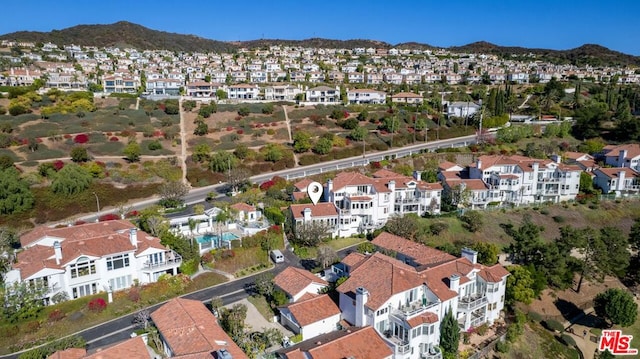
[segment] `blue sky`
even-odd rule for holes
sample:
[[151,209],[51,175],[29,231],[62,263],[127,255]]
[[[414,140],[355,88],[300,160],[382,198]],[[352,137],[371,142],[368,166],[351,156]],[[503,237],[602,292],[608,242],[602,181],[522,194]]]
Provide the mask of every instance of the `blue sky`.
[[611,0],[607,1],[585,0],[492,0],[414,0],[410,1],[390,0],[335,0],[313,1],[271,0],[245,0],[241,1],[199,0],[170,1],[162,0],[22,0],[4,2],[0,34],[23,30],[48,31],[83,24],[107,24],[123,20],[139,24],[152,29],[194,35],[222,41],[249,40],[262,38],[301,39],[316,37],[339,39],[374,39],[394,44],[413,41],[442,47],[455,46],[483,40],[500,45],[558,49],[574,48],[586,43],[596,43],[627,54],[640,55],[640,26],[637,21],[640,11],[640,0]]

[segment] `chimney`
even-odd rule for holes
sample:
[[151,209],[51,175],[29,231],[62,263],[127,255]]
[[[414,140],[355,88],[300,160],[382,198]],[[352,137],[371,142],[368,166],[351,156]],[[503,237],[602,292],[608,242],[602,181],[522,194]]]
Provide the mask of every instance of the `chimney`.
[[482,160],[478,158],[476,161],[476,167],[478,170],[482,170]]
[[62,258],[61,245],[59,241],[55,241],[53,244],[54,252],[56,263],[58,265],[60,265],[60,262]]
[[137,237],[137,228],[133,228],[129,230],[129,238],[132,245],[133,246],[137,248],[137,242],[138,244]]
[[392,180],[388,182],[388,189],[392,192],[396,191],[395,190],[395,182],[396,181]]
[[562,156],[558,154],[553,154],[551,157],[551,159],[555,162],[559,164],[562,162]]
[[539,168],[539,164],[538,162],[534,162],[532,165],[532,168],[534,172],[534,177],[538,172]]
[[618,182],[616,188],[618,190],[624,190],[625,188],[625,180],[626,174],[625,170],[620,170],[618,173]]
[[618,166],[620,167],[624,167],[625,159],[627,156],[627,150],[621,150],[619,151],[618,162]]
[[367,302],[369,294],[367,290],[363,287],[356,287],[356,297],[355,320],[355,326],[361,327],[367,325],[366,321],[367,323],[365,312],[365,305]]
[[476,264],[477,262],[477,255],[478,255],[477,251],[467,248],[463,248],[461,252],[461,256],[464,258],[468,259],[472,264]]
[[458,275],[454,274],[453,275],[449,277],[449,288],[453,291],[458,292],[459,288],[459,284],[460,278]]
[[310,222],[311,220],[311,214],[312,216],[311,208],[308,207],[303,210],[304,218],[304,222]]
[[413,176],[416,181],[421,181],[421,172],[416,170],[416,171],[413,172]]
[[333,191],[333,181],[330,179],[328,179],[326,183],[326,187],[323,194],[325,198],[324,197],[325,202],[329,202],[330,200],[330,196]]

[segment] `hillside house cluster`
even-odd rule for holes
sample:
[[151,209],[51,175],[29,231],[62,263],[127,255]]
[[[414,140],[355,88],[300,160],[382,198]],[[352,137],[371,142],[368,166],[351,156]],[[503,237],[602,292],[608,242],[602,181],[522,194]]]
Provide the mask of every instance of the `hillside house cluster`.
[[[325,275],[335,278],[344,277],[348,278],[337,289],[339,296],[337,304],[326,294],[318,294],[319,290],[328,284],[318,277],[301,269],[288,268],[273,279],[276,286],[287,293],[291,302],[281,308],[280,322],[296,333],[300,333],[306,342],[280,351],[281,358],[299,358],[300,353],[312,358],[322,358],[313,353],[321,347],[328,348],[352,334],[366,329],[375,352],[359,351],[355,357],[380,358],[400,358],[441,359],[442,354],[438,346],[440,339],[440,324],[447,311],[451,310],[462,332],[484,324],[491,325],[499,319],[504,306],[507,272],[501,265],[485,266],[477,263],[477,252],[465,248],[460,258],[403,238],[384,232],[371,241],[381,251],[368,255],[353,252],[326,271]],[[395,258],[387,256],[382,252],[397,253]]]
[[[329,227],[329,232],[335,237],[344,237],[362,233],[382,227],[392,216],[401,216],[408,213],[414,213],[421,216],[425,214],[436,214],[440,212],[442,186],[438,183],[429,183],[422,181],[420,172],[415,172],[414,177],[406,176],[384,169],[374,173],[372,178],[356,172],[341,172],[335,178],[328,180],[324,186],[324,201],[316,204],[293,204],[289,206],[288,213],[294,228],[314,223],[321,223]],[[294,198],[304,197],[309,180],[303,180],[294,185],[300,192],[294,192]]]
[[[306,95],[305,101],[325,103],[345,101],[351,103],[378,103],[388,96],[384,93],[353,88],[347,99],[340,98],[340,92],[332,90],[337,83],[347,88],[387,84],[408,86],[444,82],[451,85],[462,83],[479,83],[485,79],[497,85],[509,81],[516,83],[528,83],[534,78],[543,84],[554,78],[561,80],[575,78],[606,82],[616,77],[619,83],[640,83],[640,76],[633,68],[619,67],[599,67],[551,64],[532,57],[530,61],[519,61],[488,54],[451,54],[447,50],[391,49],[358,48],[354,49],[310,48],[290,46],[271,46],[267,49],[241,49],[236,53],[175,52],[164,50],[139,50],[130,48],[60,45],[48,43],[46,47],[38,48],[33,43],[2,40],[2,47],[21,47],[22,55],[3,55],[12,66],[0,79],[0,85],[17,86],[30,86],[37,78],[45,81],[45,87],[72,90],[87,90],[91,82],[101,84],[105,93],[134,93],[139,91],[156,96],[174,96],[182,94],[196,98],[215,98],[217,89],[222,89],[229,94],[229,98],[241,101],[265,100],[272,101],[291,101]],[[393,102],[414,103],[422,101],[422,94],[400,93],[390,96]],[[467,70],[462,74],[453,70],[456,66]],[[457,113],[463,107],[453,106],[450,111]],[[302,82],[316,87],[301,89]],[[368,61],[362,62],[359,56],[365,56]]]

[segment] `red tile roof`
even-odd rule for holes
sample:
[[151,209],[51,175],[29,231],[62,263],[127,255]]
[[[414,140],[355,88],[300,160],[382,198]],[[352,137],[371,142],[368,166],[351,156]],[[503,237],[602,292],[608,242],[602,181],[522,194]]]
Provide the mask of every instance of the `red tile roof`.
[[412,258],[419,266],[433,266],[456,259],[457,258],[445,252],[406,239],[387,232],[383,232],[370,242],[381,248],[403,254],[404,256]]
[[376,359],[391,358],[393,353],[391,349],[375,330],[373,327],[368,326],[361,329],[353,331],[339,338],[326,343],[322,343],[316,347],[309,350],[308,352],[313,359],[340,359],[349,358]]
[[64,350],[58,351],[48,356],[47,359],[80,359],[84,358],[86,354],[86,350],[83,348],[72,348]]
[[366,306],[374,310],[378,310],[392,295],[420,286],[423,282],[414,268],[395,259],[379,253],[374,253],[352,270],[348,279],[337,288],[338,292],[345,294],[355,299],[356,288],[363,287],[370,293],[367,301]]
[[324,217],[330,217],[334,216],[337,217],[338,213],[337,209],[333,203],[322,202],[324,203],[310,204],[291,204],[290,207],[294,219],[304,219],[304,210],[307,208],[311,209],[311,218]]
[[610,151],[606,153],[606,157],[618,157],[621,151],[627,151],[626,159],[634,158],[640,156],[640,144],[627,144],[623,145],[612,147]]
[[112,346],[100,350],[83,358],[88,359],[113,359],[130,358],[143,359],[147,358],[151,359],[152,357],[149,352],[150,348],[147,347],[142,337],[134,337],[136,338],[129,339]]
[[80,240],[103,236],[120,232],[137,227],[127,220],[114,220],[95,223],[87,223],[81,225],[57,228],[53,228],[45,226],[40,226],[20,237],[21,245],[25,247],[46,236],[62,238],[69,240],[70,239]]
[[502,266],[498,264],[490,267],[486,267],[482,269],[477,274],[486,281],[494,283],[502,281],[503,278],[509,275],[509,272]]
[[343,258],[341,262],[346,265],[350,267],[352,267],[356,266],[368,257],[364,256],[366,255],[357,252],[353,252],[349,254],[344,258]]
[[437,314],[430,312],[425,312],[418,316],[408,319],[407,321],[411,328],[414,328],[426,323],[432,324],[438,322],[438,318]]
[[230,207],[238,211],[251,212],[256,211],[256,209],[255,207],[245,203],[237,203],[230,206]]
[[299,325],[302,327],[321,321],[340,314],[341,312],[338,306],[326,293],[306,300],[290,304],[287,307]]
[[318,277],[306,270],[294,267],[288,267],[280,273],[273,279],[273,283],[292,297],[298,294],[308,286],[312,284],[324,285],[325,286],[329,284],[326,281]]
[[219,326],[215,317],[200,301],[177,298],[166,303],[151,314],[151,318],[176,357],[191,358],[212,358],[212,352],[222,349],[227,349],[234,359],[245,359],[246,355]]

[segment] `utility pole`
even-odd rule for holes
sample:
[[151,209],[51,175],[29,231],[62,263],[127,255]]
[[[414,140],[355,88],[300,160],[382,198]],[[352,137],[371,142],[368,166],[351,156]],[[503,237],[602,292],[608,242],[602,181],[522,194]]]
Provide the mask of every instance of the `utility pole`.
[[482,126],[483,114],[482,99],[479,100],[480,107],[480,111],[479,128],[478,137],[477,142],[481,144],[483,141]]

